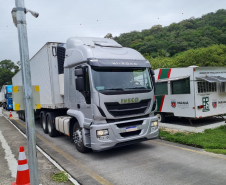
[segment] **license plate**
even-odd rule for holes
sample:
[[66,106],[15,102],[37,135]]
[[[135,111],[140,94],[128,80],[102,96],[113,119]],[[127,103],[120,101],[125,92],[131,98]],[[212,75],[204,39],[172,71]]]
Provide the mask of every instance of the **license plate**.
[[137,130],[137,126],[130,126],[132,127],[127,127],[126,130],[126,132],[136,131]]

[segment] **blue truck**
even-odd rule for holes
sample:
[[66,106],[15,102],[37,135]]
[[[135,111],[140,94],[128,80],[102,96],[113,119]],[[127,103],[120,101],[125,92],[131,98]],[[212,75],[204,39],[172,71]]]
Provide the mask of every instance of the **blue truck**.
[[3,108],[7,110],[13,110],[13,106],[12,91],[12,85],[3,85],[0,92],[0,102]]

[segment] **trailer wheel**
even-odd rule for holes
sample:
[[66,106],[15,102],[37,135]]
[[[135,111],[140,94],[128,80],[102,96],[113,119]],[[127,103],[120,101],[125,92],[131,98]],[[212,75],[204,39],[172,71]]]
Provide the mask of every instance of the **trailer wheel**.
[[41,124],[42,126],[43,132],[47,134],[48,132],[46,121],[46,113],[44,112],[42,112],[40,122],[41,120]]
[[47,126],[48,132],[50,137],[56,137],[58,134],[59,133],[55,128],[54,123],[55,125],[54,121],[54,117],[51,113],[47,113]]
[[21,120],[24,121],[24,115],[22,111],[21,114]]
[[18,114],[18,118],[21,119],[21,115],[19,111]]
[[166,121],[166,118],[164,113],[158,113],[156,114],[157,116],[159,121],[163,123]]
[[91,149],[84,146],[82,134],[82,129],[79,125],[79,123],[75,123],[73,127],[73,142],[74,142],[76,147],[79,152],[84,153],[89,152]]
[[26,118],[25,111],[22,111],[23,119],[24,122],[26,122]]

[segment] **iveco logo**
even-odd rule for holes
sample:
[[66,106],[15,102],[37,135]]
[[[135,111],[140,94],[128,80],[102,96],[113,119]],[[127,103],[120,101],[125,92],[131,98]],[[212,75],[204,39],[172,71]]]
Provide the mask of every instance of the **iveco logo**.
[[139,99],[137,98],[130,98],[126,99],[121,99],[121,104],[130,103],[135,103],[139,102]]
[[132,62],[112,62],[113,65],[135,65],[135,66],[139,64]]

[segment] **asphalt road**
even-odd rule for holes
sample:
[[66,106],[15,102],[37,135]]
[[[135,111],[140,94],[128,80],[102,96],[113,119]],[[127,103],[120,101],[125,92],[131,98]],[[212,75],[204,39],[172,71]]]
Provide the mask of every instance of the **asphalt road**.
[[[37,144],[75,178],[79,183],[86,185],[104,184],[125,185],[198,185],[217,185],[226,184],[226,156],[209,153],[205,152],[204,150],[168,142],[160,140],[148,141],[142,143],[97,153],[92,152],[87,154],[82,154],[78,152],[67,136],[61,136],[54,138],[49,137],[49,135],[43,133],[41,126],[37,120],[36,124]],[[25,123],[20,120],[13,120],[11,121],[25,133]]]

